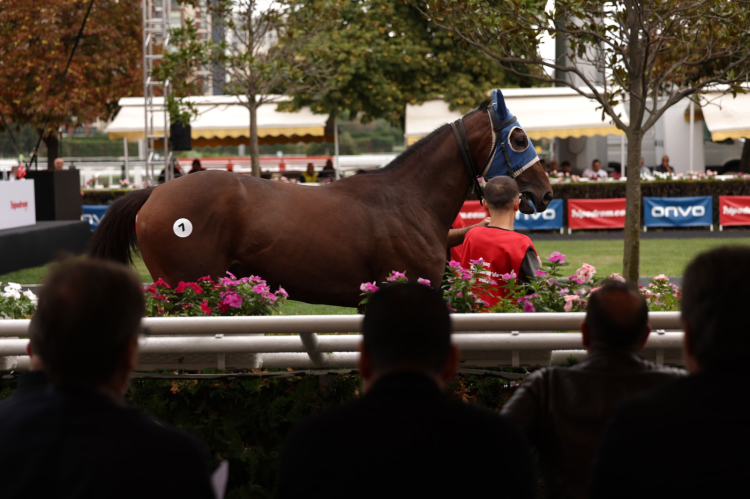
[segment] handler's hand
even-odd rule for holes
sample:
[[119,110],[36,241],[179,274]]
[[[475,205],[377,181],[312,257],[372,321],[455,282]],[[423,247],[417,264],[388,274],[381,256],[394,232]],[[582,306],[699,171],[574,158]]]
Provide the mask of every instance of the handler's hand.
[[488,226],[491,220],[491,217],[487,217],[479,223],[476,225],[481,226]]

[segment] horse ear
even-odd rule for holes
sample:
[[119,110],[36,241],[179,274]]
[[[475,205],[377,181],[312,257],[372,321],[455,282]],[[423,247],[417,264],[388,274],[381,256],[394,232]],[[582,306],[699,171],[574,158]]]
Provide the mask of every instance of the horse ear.
[[505,122],[510,118],[511,114],[507,107],[505,103],[504,97],[500,89],[497,89],[493,91],[492,101],[494,106],[497,113],[498,118],[501,122]]

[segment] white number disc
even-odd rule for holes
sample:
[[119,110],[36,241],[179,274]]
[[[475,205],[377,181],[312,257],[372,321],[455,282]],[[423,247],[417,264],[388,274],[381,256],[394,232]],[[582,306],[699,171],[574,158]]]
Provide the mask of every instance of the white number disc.
[[173,229],[174,233],[179,237],[184,238],[190,236],[192,232],[193,228],[192,224],[187,218],[181,218],[174,222]]

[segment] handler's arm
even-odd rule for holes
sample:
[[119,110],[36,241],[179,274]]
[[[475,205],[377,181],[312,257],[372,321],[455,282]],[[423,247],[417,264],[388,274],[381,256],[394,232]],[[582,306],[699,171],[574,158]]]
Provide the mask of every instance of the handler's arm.
[[463,243],[466,235],[468,231],[475,227],[482,226],[487,226],[490,222],[490,217],[486,217],[484,220],[477,224],[473,225],[449,230],[448,238],[447,242],[448,248],[451,248],[459,245]]
[[519,282],[524,283],[528,283],[531,278],[535,276],[535,271],[541,267],[541,262],[533,246],[529,246],[527,250],[521,265],[520,270]]

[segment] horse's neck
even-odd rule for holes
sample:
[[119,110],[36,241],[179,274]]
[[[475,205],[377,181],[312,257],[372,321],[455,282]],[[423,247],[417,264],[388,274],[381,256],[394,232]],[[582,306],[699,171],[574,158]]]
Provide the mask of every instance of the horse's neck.
[[[470,184],[470,178],[463,160],[458,144],[450,127],[446,127],[444,131],[432,140],[430,147],[423,147],[406,162],[393,172],[397,178],[400,189],[405,189],[404,193],[407,197],[407,202],[416,202],[433,214],[442,227],[449,227],[453,222],[465,200]],[[476,146],[471,150],[476,154]],[[478,159],[473,154],[475,163]]]

